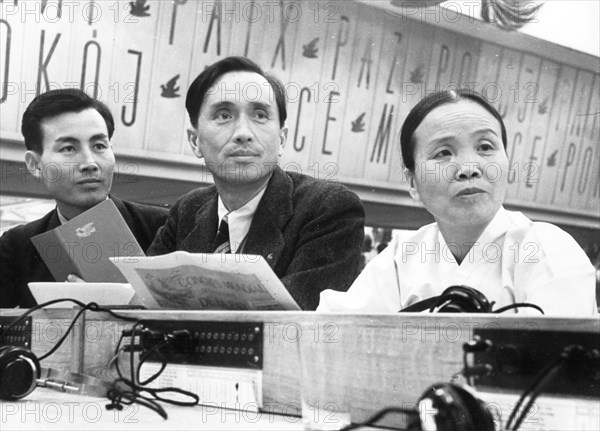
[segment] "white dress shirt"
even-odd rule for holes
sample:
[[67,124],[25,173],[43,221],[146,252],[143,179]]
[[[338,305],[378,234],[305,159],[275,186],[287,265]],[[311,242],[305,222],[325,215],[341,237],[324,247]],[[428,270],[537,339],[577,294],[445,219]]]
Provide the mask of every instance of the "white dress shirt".
[[[533,222],[520,213],[500,209],[459,266],[452,253],[452,244],[447,244],[435,222],[413,232],[404,232],[394,237],[389,246],[368,264],[347,292],[328,290],[321,292],[318,311],[361,312],[395,312],[418,301],[439,295],[448,287],[455,285],[467,285],[480,291],[491,301],[495,301],[493,310],[517,302],[528,302],[540,306],[548,316],[590,317],[598,315],[595,294],[595,270],[585,253],[568,233],[549,223]],[[514,312],[530,315],[540,315],[539,311],[529,308],[521,308]]]
[[225,206],[220,196],[218,198],[218,210],[219,224],[226,214],[228,218],[229,238],[231,253],[241,252],[241,248],[249,231],[254,214],[266,190],[266,185],[260,192],[243,206],[236,210],[229,212]]

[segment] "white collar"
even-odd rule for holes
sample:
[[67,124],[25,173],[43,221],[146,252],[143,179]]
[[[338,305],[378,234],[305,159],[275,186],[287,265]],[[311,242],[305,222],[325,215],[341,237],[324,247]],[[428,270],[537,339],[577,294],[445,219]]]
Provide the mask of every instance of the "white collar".
[[249,231],[256,210],[266,190],[266,185],[260,192],[244,205],[236,210],[229,212],[225,206],[220,196],[218,198],[218,210],[219,224],[226,214],[228,218],[230,246],[232,253],[236,253],[244,241]]
[[67,222],[68,220],[66,218],[61,212],[58,206],[56,208],[59,221],[61,225]]

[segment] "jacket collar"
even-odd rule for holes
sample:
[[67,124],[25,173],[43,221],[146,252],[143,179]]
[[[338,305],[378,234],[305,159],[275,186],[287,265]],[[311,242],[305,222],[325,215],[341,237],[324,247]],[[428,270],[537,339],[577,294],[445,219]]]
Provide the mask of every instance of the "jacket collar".
[[201,253],[211,253],[213,243],[215,238],[218,225],[218,196],[215,185],[208,187],[206,191],[208,197],[195,213],[194,227],[181,242],[177,248],[192,252]]
[[[293,184],[290,177],[279,167],[275,167],[265,193],[258,206],[253,218],[242,253],[262,255],[272,268],[276,264],[284,249],[285,245],[283,230],[293,214]],[[207,192],[210,196],[195,214],[195,227],[179,247],[206,253],[212,252],[212,245],[216,234],[218,223],[218,194],[215,186],[211,186]]]
[[58,214],[58,210],[56,206],[51,212],[49,212],[42,220],[44,224],[45,222],[44,231],[46,231],[51,230],[61,225],[61,223]]
[[275,167],[265,193],[254,215],[243,253],[262,255],[273,268],[283,252],[285,245],[283,230],[293,214],[293,184],[291,178],[279,167]]
[[126,208],[122,200],[111,194],[110,193],[109,197],[113,202],[118,210],[121,214],[129,227],[133,231],[135,231],[136,224],[128,210]]

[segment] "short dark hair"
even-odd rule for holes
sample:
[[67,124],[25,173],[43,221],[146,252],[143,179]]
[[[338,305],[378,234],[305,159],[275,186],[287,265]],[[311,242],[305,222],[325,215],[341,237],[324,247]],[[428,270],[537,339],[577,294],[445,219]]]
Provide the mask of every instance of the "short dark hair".
[[269,83],[273,89],[278,110],[280,126],[283,127],[287,117],[285,89],[280,80],[274,76],[264,71],[254,62],[246,57],[236,56],[229,56],[209,66],[201,73],[197,76],[188,89],[186,99],[186,108],[192,125],[197,128],[198,117],[208,91],[220,77],[229,72],[242,71],[254,72],[264,77]]
[[58,89],[45,92],[34,98],[25,111],[23,115],[21,126],[21,131],[24,137],[26,148],[41,154],[43,151],[41,123],[44,119],[71,112],[78,113],[87,109],[94,109],[100,113],[106,123],[109,140],[114,132],[114,119],[108,107],[100,101],[90,97],[84,91],[77,89],[69,88],[67,89]]
[[478,93],[468,89],[457,89],[453,90],[446,90],[433,93],[427,96],[417,103],[409,113],[403,124],[400,136],[400,145],[404,166],[413,173],[415,168],[414,149],[415,144],[413,136],[415,131],[430,112],[442,105],[452,103],[456,103],[462,100],[470,100],[477,103],[489,112],[492,116],[498,120],[501,128],[501,136],[505,151],[507,147],[507,136],[505,126],[501,116],[498,112],[483,96]]

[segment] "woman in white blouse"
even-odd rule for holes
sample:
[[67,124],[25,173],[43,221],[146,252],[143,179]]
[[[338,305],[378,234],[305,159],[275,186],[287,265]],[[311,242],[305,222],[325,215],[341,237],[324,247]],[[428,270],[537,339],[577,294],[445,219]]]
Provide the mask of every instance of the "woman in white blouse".
[[[597,315],[594,269],[585,253],[570,235],[552,224],[532,221],[519,212],[507,211],[501,206],[506,196],[509,164],[506,151],[506,131],[501,116],[482,96],[466,90],[453,90],[431,94],[418,103],[410,112],[403,126],[400,139],[403,160],[412,198],[423,205],[437,221],[418,230],[397,235],[385,250],[370,262],[347,292],[322,291],[318,311],[396,312],[414,303],[440,294],[450,285],[466,285],[478,290],[494,303],[494,309],[519,302],[537,304],[547,315],[578,316],[587,317]],[[539,311],[524,307],[517,312],[539,315]]]

